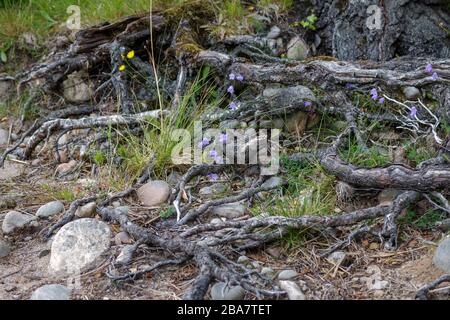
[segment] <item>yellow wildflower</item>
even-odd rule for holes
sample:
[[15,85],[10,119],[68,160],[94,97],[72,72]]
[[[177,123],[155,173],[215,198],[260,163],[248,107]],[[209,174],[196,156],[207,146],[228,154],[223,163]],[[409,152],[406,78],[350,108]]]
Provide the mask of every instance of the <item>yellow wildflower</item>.
[[128,59],[132,59],[133,58],[135,54],[134,50],[132,50],[127,53],[127,57]]
[[124,66],[126,65],[120,65],[119,67],[119,71],[124,71],[126,67]]

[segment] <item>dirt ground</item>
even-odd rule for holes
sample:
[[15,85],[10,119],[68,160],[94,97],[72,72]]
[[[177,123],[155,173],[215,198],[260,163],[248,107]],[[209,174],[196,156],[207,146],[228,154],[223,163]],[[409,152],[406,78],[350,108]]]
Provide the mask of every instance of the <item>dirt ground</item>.
[[[307,299],[413,299],[417,290],[422,286],[441,276],[442,272],[433,266],[432,259],[435,246],[431,243],[436,239],[434,234],[417,234],[413,235],[417,240],[405,241],[396,252],[383,251],[375,241],[371,243],[365,239],[346,248],[347,258],[340,266],[336,266],[315,254],[321,244],[314,240],[307,243],[300,249],[288,249],[275,244],[256,252],[247,252],[247,257],[261,266],[270,267],[274,270],[294,269],[299,273],[298,280]],[[181,268],[173,267],[160,270],[134,282],[118,285],[109,281],[106,275],[109,263],[118,253],[120,248],[112,240],[112,249],[99,267],[82,275],[80,285],[73,287],[73,299],[109,299],[113,300],[136,299],[181,299],[184,292],[191,283],[195,274],[190,264]],[[0,299],[29,299],[33,291],[44,284],[57,283],[71,286],[71,279],[54,278],[47,270],[50,256],[50,242],[44,243],[38,232],[22,234],[11,240],[13,250],[9,256],[0,260]],[[158,259],[159,250],[142,249],[137,259],[128,270],[134,271],[145,266]],[[436,299],[448,299],[448,291],[440,290],[432,297]],[[381,280],[384,284],[382,289],[377,289],[374,284]],[[46,221],[43,227],[49,226],[53,221]],[[255,299],[253,295],[247,294],[246,299]],[[6,212],[2,212],[0,222]]]

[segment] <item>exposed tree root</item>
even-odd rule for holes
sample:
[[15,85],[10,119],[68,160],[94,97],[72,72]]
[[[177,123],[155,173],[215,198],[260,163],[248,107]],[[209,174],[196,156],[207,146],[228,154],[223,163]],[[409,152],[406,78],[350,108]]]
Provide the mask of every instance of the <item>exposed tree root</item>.
[[[300,162],[316,159],[327,173],[353,187],[380,190],[390,188],[403,190],[390,205],[379,205],[337,215],[306,215],[293,218],[264,215],[224,221],[220,223],[203,223],[205,214],[216,206],[252,199],[261,192],[266,192],[285,185],[263,186],[267,177],[261,176],[249,187],[234,195],[198,204],[187,196],[188,184],[196,177],[226,171],[230,165],[204,164],[190,167],[179,181],[170,199],[177,213],[176,219],[170,219],[154,228],[145,228],[132,221],[125,212],[107,207],[114,201],[129,196],[150,178],[155,158],[151,159],[142,174],[129,188],[105,198],[95,195],[73,201],[63,217],[44,234],[47,240],[57,230],[74,219],[77,208],[92,201],[97,202],[97,213],[104,221],[116,223],[137,241],[132,245],[123,247],[119,256],[109,268],[107,275],[112,281],[129,281],[169,265],[195,264],[197,272],[191,286],[185,294],[185,299],[204,299],[212,281],[219,280],[231,286],[239,285],[256,296],[277,298],[285,294],[257,272],[231,260],[229,252],[259,248],[266,244],[282,238],[290,231],[311,228],[320,230],[348,226],[357,226],[355,230],[326,251],[323,256],[347,246],[360,235],[368,233],[378,236],[388,250],[395,250],[398,245],[397,219],[403,210],[424,196],[439,210],[450,212],[449,205],[444,195],[450,191],[450,167],[446,153],[448,143],[435,139],[442,149],[437,157],[421,163],[415,169],[398,163],[369,169],[357,167],[342,160],[338,154],[344,138],[352,133],[359,147],[367,151],[366,133],[359,128],[358,118],[375,119],[398,125],[401,120],[394,114],[387,112],[377,114],[355,107],[342,89],[350,83],[362,92],[378,87],[399,89],[408,86],[439,88],[450,84],[450,60],[431,61],[439,77],[435,80],[425,70],[426,60],[403,58],[384,63],[335,61],[329,58],[315,58],[300,62],[271,56],[267,53],[268,39],[254,36],[240,36],[225,38],[219,45],[203,40],[196,33],[211,14],[197,3],[200,18],[185,17],[181,18],[172,12],[157,12],[127,17],[115,23],[108,23],[80,31],[69,50],[57,53],[44,62],[12,78],[20,85],[36,83],[47,92],[55,91],[67,75],[75,71],[87,69],[101,79],[95,94],[111,89],[120,108],[119,113],[80,118],[68,118],[98,111],[99,107],[85,106],[63,109],[37,121],[0,157],[0,168],[9,154],[14,153],[22,159],[29,159],[38,145],[55,132],[61,133],[54,144],[59,158],[59,138],[65,133],[75,129],[115,126],[137,126],[148,118],[156,119],[178,112],[188,83],[195,71],[206,64],[221,73],[219,91],[224,92],[231,82],[227,79],[230,73],[241,74],[245,80],[241,86],[253,89],[240,96],[239,107],[234,110],[225,107],[203,115],[203,120],[211,125],[224,120],[248,121],[287,116],[299,111],[309,114],[330,115],[345,119],[348,127],[325,148],[312,148],[301,153],[289,155],[289,159]],[[141,245],[153,247],[171,256],[135,272],[124,271]],[[307,98],[284,91],[273,96],[261,94],[266,85],[280,84],[292,87],[301,84],[310,88],[325,90],[324,96]],[[142,88],[149,104],[157,104],[143,110],[160,109],[143,112],[134,100],[134,86]],[[419,290],[416,298],[425,299],[429,291],[450,278],[445,276]],[[170,111],[162,108],[168,97],[172,97]],[[232,89],[230,93],[231,100],[236,100],[238,96]],[[155,67],[164,60],[164,72]],[[431,129],[435,137],[438,122]],[[135,58],[126,58],[131,49]],[[437,110],[446,116],[441,105]],[[378,222],[369,225],[369,220]]]
[[419,290],[416,295],[416,299],[421,300],[428,300],[429,297],[428,296],[429,292],[434,289],[441,284],[445,282],[450,282],[450,275],[444,275],[429,284],[426,285]]

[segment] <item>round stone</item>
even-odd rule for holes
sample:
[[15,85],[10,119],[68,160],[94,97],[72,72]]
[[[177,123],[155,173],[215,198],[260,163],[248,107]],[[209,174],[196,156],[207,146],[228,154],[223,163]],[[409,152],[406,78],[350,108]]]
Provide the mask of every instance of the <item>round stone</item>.
[[36,217],[20,213],[20,212],[15,211],[11,211],[6,214],[6,215],[3,221],[2,228],[3,234],[11,234],[30,225],[35,219],[36,221]]
[[51,246],[50,271],[56,274],[75,274],[86,270],[95,267],[98,263],[102,255],[109,249],[110,245],[111,232],[109,226],[105,223],[95,219],[83,218],[69,223],[62,227],[55,236]]
[[90,218],[95,216],[96,210],[96,204],[95,202],[91,202],[79,207],[78,207],[74,215],[80,218]]
[[232,219],[240,217],[244,215],[245,213],[246,208],[243,204],[237,203],[229,203],[212,208],[211,212],[215,215],[216,215],[227,218],[228,219]]
[[49,284],[41,287],[37,289],[33,292],[31,297],[30,300],[70,300],[70,298],[71,290],[68,288],[62,285],[58,284]]
[[433,261],[436,266],[441,269],[445,272],[449,274],[450,272],[450,237],[448,237],[441,241],[436,250],[434,256]]
[[214,300],[241,300],[244,298],[245,294],[245,290],[240,286],[235,286],[231,287],[227,286],[227,284],[223,282],[219,282],[215,284],[214,284],[211,289],[211,299]]
[[137,192],[138,197],[141,203],[146,206],[157,206],[161,205],[166,202],[170,195],[170,187],[168,183],[164,181],[160,180],[154,180],[156,181],[151,181],[145,184],[138,189]]
[[290,270],[284,270],[279,273],[278,278],[280,280],[290,280],[296,277],[297,277],[298,273],[294,270],[288,269]]
[[48,218],[55,215],[62,213],[64,210],[64,206],[62,202],[60,201],[53,201],[48,203],[47,203],[39,208],[36,213],[36,215],[40,218]]

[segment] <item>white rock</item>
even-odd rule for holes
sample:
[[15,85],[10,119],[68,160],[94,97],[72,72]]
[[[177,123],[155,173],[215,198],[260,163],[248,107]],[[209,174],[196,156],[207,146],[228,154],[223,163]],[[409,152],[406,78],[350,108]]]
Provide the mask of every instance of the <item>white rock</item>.
[[381,290],[385,289],[389,286],[389,282],[385,280],[374,280],[374,281],[371,288],[373,290]]
[[96,212],[96,204],[95,202],[91,202],[79,207],[78,207],[74,215],[80,218],[90,218],[95,216]]
[[278,275],[278,279],[281,280],[289,280],[294,278],[298,276],[298,274],[295,270],[287,269],[289,270],[284,270],[279,273]]
[[160,180],[154,180],[156,181],[151,181],[145,184],[138,189],[137,192],[138,197],[141,203],[146,206],[158,206],[166,202],[170,195],[170,187],[168,183],[164,181]]
[[41,287],[35,290],[32,295],[30,299],[31,300],[70,300],[71,290],[68,288],[62,285],[58,284],[49,284]]
[[215,218],[211,220],[210,223],[213,224],[221,224],[223,221],[219,218]]
[[50,268],[50,272],[63,275],[71,274],[75,274],[86,270],[95,267],[104,253],[109,249],[110,245],[111,232],[109,226],[105,223],[95,219],[83,218],[71,222],[62,227],[55,236],[51,247]]
[[420,90],[417,88],[412,86],[408,86],[408,87],[403,88],[403,93],[405,96],[407,100],[417,100],[421,95]]
[[211,289],[211,296],[212,300],[241,300],[244,298],[245,294],[245,290],[240,286],[229,287],[225,284],[227,283],[219,282],[213,285]]
[[277,176],[272,176],[274,177],[271,177],[262,184],[261,187],[268,188],[275,188],[283,185],[283,180],[282,178]]
[[269,39],[275,39],[279,37],[280,36],[281,30],[278,26],[272,26],[266,37]]
[[37,219],[36,217],[20,213],[20,212],[15,211],[11,211],[6,214],[6,215],[3,221],[2,228],[3,234],[11,234],[30,225],[33,221]]
[[246,256],[240,256],[237,261],[237,263],[245,265],[249,264],[250,262],[249,258]]
[[228,219],[232,219],[240,217],[244,215],[245,213],[246,208],[243,204],[237,203],[228,203],[230,204],[226,204],[215,207],[211,210],[212,214],[227,218]]
[[433,262],[437,267],[441,269],[448,274],[450,274],[450,237],[448,237],[441,241],[436,250],[434,255]]
[[281,289],[287,292],[289,300],[306,300],[306,298],[304,294],[300,288],[295,282],[291,281],[279,281]]
[[60,201],[54,201],[47,203],[39,208],[36,213],[36,216],[40,218],[47,218],[61,213],[64,212],[64,206],[62,202]]
[[2,128],[0,128],[0,146],[5,145],[9,144],[8,143],[9,136],[9,132],[6,130]]

